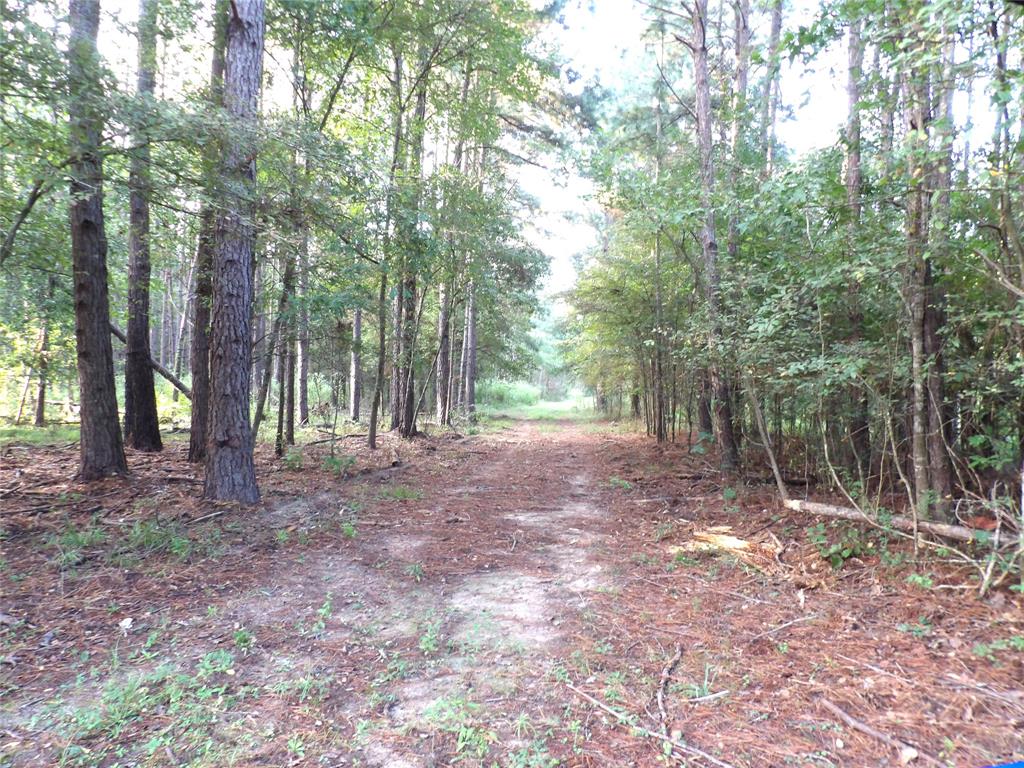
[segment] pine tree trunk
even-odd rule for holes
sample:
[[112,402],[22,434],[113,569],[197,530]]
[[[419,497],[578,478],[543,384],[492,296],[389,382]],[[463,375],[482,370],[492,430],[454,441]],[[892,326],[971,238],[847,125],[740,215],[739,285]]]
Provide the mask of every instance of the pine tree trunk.
[[[161,451],[162,447],[156,401],[154,374],[150,362],[149,329],[150,281],[151,268],[150,249],[150,220],[149,201],[151,180],[148,125],[138,126],[133,137],[135,148],[132,154],[129,181],[130,194],[128,304],[124,377],[125,392],[124,439],[129,446],[141,451]],[[139,0],[139,39],[137,92],[143,115],[148,108],[147,102],[152,98],[155,89],[157,0]]]
[[74,283],[77,366],[79,379],[81,428],[79,478],[85,481],[127,472],[116,398],[110,323],[107,264],[107,244],[104,227],[102,177],[100,146],[103,122],[100,106],[103,100],[99,78],[100,64],[96,44],[99,20],[99,0],[72,0],[70,6],[70,33],[68,55],[70,91],[70,142],[72,155],[70,221]]
[[[195,261],[196,277],[196,292],[193,304],[193,324],[190,362],[192,391],[190,433],[188,460],[195,463],[204,461],[206,457],[210,403],[210,377],[209,334],[213,291],[212,280],[213,251],[215,244],[215,209],[209,199],[201,209],[199,231]],[[209,98],[213,108],[220,108],[223,101],[223,87],[224,61],[228,12],[228,0],[213,0],[214,35]],[[204,158],[207,177],[204,184],[207,196],[212,196],[214,189],[212,174],[216,156],[215,148],[211,148]]]
[[227,32],[224,101],[227,114],[234,122],[222,145],[221,181],[227,196],[217,218],[213,271],[213,299],[210,338],[211,364],[211,404],[204,496],[209,499],[253,503],[259,500],[254,461],[254,438],[250,422],[251,322],[253,299],[253,270],[255,235],[253,209],[258,102],[262,72],[264,21],[264,0],[232,0]]
[[362,345],[362,310],[357,308],[354,314],[352,332],[352,343],[350,355],[349,386],[349,417],[354,422],[359,422],[360,418],[362,387],[361,357]]
[[451,359],[450,315],[450,300],[451,290],[446,279],[439,286],[438,336],[439,340],[439,350],[435,376],[436,384],[436,418],[439,426],[446,426],[449,422],[449,392]]
[[695,102],[698,130],[703,214],[704,218],[700,235],[704,259],[706,300],[708,308],[710,366],[709,370],[717,430],[721,467],[727,473],[735,471],[739,465],[733,430],[730,388],[722,370],[722,362],[717,359],[721,353],[721,311],[717,241],[715,222],[714,193],[715,177],[712,138],[712,111],[710,93],[706,31],[707,21],[707,0],[693,0],[693,21],[694,37],[691,43],[693,53],[695,80]]
[[468,288],[466,337],[465,346],[466,354],[464,384],[464,408],[470,422],[476,422],[476,399],[475,395],[477,370],[477,316],[475,290],[474,282],[471,280]]

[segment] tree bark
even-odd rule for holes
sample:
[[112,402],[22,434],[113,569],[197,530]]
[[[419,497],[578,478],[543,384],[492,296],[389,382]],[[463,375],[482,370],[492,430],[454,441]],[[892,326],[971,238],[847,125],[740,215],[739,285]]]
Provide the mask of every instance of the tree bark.
[[908,192],[906,211],[907,280],[904,291],[909,316],[911,353],[911,427],[912,469],[917,513],[927,518],[933,500],[929,474],[928,439],[927,366],[925,343],[925,319],[928,269],[927,258],[926,157],[928,150],[927,118],[928,86],[924,73],[916,67],[902,76],[907,126],[907,182]]
[[350,355],[349,388],[349,417],[354,422],[359,422],[360,418],[362,387],[361,354],[362,340],[362,310],[358,307],[354,312],[352,332],[352,343]]
[[109,325],[110,321],[106,241],[103,211],[102,166],[100,151],[103,118],[100,108],[103,98],[100,76],[100,61],[96,46],[99,18],[99,0],[72,0],[70,6],[70,34],[68,56],[71,99],[69,106],[72,165],[70,220],[74,282],[76,346],[79,382],[81,428],[79,478],[85,481],[128,472],[119,422]]
[[477,371],[477,323],[476,290],[474,282],[471,278],[468,288],[465,342],[466,357],[465,362],[464,389],[464,409],[470,422],[476,422],[476,400],[475,396]]
[[[861,196],[862,179],[861,166],[861,116],[860,112],[861,90],[860,84],[863,68],[863,48],[860,19],[854,19],[850,25],[848,39],[848,118],[846,134],[846,189],[849,220],[847,235],[847,246],[848,258],[852,264],[857,252],[862,209]],[[863,387],[853,386],[851,393],[853,404],[853,415],[850,421],[850,438],[860,479],[866,482],[870,473],[871,461],[871,451],[868,394]],[[860,294],[860,281],[855,279],[851,282],[850,311],[851,340],[856,346],[863,338],[863,326],[864,320]]]
[[446,278],[440,285],[438,297],[439,304],[438,321],[439,350],[435,376],[436,384],[436,418],[439,426],[444,426],[450,423],[449,410],[449,387],[451,371],[450,301],[451,289]]
[[[204,189],[208,198],[202,205],[195,263],[196,273],[196,293],[193,305],[193,326],[190,365],[192,377],[192,397],[188,461],[196,463],[205,461],[210,407],[210,379],[209,334],[213,290],[212,283],[212,269],[215,234],[215,211],[212,200],[215,192],[215,183],[212,177],[212,170],[215,163],[216,150],[212,146],[204,158],[207,177]],[[212,108],[219,110],[223,102],[224,53],[227,24],[227,0],[213,0],[213,12],[214,28],[209,100]]]
[[[150,254],[150,218],[149,201],[151,184],[148,118],[144,116],[134,132],[135,149],[132,154],[129,181],[129,254],[127,338],[124,374],[125,388],[124,438],[129,446],[142,451],[162,451],[153,369],[150,365],[149,326],[151,259]],[[140,112],[145,116],[155,89],[157,8],[156,0],[139,0],[138,36],[139,40],[137,92]]]
[[255,155],[257,150],[258,101],[261,83],[264,35],[264,0],[232,0],[227,30],[224,87],[225,110],[235,124],[222,145],[221,179],[226,195],[217,217],[213,270],[213,300],[210,339],[211,365],[211,395],[204,495],[207,499],[253,503],[259,500],[254,461],[254,437],[250,422],[251,320],[253,297]]
[[721,309],[719,280],[718,251],[715,222],[714,193],[715,179],[712,137],[712,112],[709,80],[707,38],[707,0],[694,0],[692,17],[694,36],[691,45],[694,62],[695,84],[695,102],[698,132],[703,215],[701,238],[705,272],[705,290],[708,309],[710,363],[709,368],[717,425],[717,436],[722,470],[728,473],[735,471],[739,465],[733,430],[730,390],[719,359],[721,342]]
[[375,449],[380,410],[383,403],[385,372],[387,361],[387,303],[388,273],[391,245],[391,230],[394,219],[394,209],[396,202],[396,184],[399,172],[403,165],[403,111],[402,90],[403,60],[401,55],[396,49],[393,53],[393,68],[391,84],[392,94],[392,158],[389,175],[384,226],[381,247],[382,257],[378,299],[378,353],[377,366],[368,432],[368,447]]

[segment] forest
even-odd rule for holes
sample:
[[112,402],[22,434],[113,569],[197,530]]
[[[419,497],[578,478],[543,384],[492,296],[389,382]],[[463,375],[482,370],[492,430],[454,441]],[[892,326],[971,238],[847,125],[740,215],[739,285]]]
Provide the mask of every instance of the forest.
[[1024,758],[1024,247],[1017,209],[1024,206],[1024,6],[985,0],[0,0],[0,767],[12,766],[719,766],[1009,765]]

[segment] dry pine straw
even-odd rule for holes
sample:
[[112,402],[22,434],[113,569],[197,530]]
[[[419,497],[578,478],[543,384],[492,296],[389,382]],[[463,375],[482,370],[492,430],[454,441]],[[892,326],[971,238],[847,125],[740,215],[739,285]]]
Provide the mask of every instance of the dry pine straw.
[[[584,466],[604,516],[587,520],[586,556],[612,578],[559,616],[561,638],[551,654],[561,659],[581,691],[606,700],[612,687],[616,707],[635,714],[648,729],[660,728],[656,699],[665,666],[678,645],[683,653],[664,690],[667,731],[736,765],[829,764],[809,762],[816,753],[848,766],[893,765],[899,752],[866,731],[844,726],[823,697],[857,721],[926,755],[940,755],[954,743],[953,765],[977,765],[1024,755],[1023,654],[1000,653],[994,663],[973,653],[974,646],[1022,633],[1021,597],[1004,592],[980,601],[968,589],[924,590],[905,584],[906,570],[883,567],[876,558],[855,559],[833,573],[802,532],[813,519],[779,512],[767,488],[748,489],[735,501],[723,501],[720,482],[701,457],[687,455],[682,446],[658,447],[639,437],[582,430],[566,423],[552,435],[519,425],[513,434],[459,440],[424,438],[405,445],[387,436],[384,449],[372,454],[351,440],[340,450],[356,456],[355,479],[338,478],[320,466],[326,445],[304,450],[302,471],[288,470],[263,447],[258,458],[265,503],[255,512],[205,505],[197,500],[198,479],[175,442],[160,457],[132,454],[133,477],[82,486],[71,481],[76,449],[7,448],[0,464],[0,503],[6,535],[4,558],[24,579],[4,585],[3,614],[28,619],[38,632],[3,649],[17,663],[5,665],[6,687],[21,703],[45,697],[74,674],[67,649],[104,649],[112,622],[148,611],[189,617],[280,572],[276,531],[310,529],[306,561],[327,550],[373,561],[382,538],[415,534],[428,542],[416,554],[427,574],[452,581],[521,556],[520,573],[552,579],[552,566],[536,552],[555,538],[544,530],[526,532],[488,509],[555,510],[574,494],[550,468]],[[215,569],[204,558],[155,568],[119,568],[92,561],[73,581],[53,566],[46,538],[72,524],[126,529],[157,514],[163,522],[215,527],[224,539]],[[545,693],[554,708],[571,707],[589,735],[580,752],[558,754],[569,765],[655,765],[662,748],[553,685]],[[686,542],[696,530],[726,523],[737,537],[784,545],[780,562],[746,565],[730,556],[701,553],[673,565],[669,548]],[[356,542],[315,526],[358,490],[369,502],[360,516]],[[368,690],[364,671],[372,662],[361,649],[332,657],[352,693]],[[422,504],[378,499],[373,490],[391,481],[425,490]],[[300,727],[305,715],[286,701],[273,699],[262,716]],[[232,625],[212,622],[189,638],[200,651],[224,640]],[[295,645],[293,636],[260,638],[266,652]],[[956,572],[931,564],[937,583],[956,583]],[[448,493],[464,476],[475,479],[460,495]],[[927,624],[928,634],[920,638],[899,628]],[[613,477],[629,480],[629,489],[604,482]],[[258,757],[269,765],[282,755],[271,752]],[[311,500],[291,513],[295,498]],[[57,642],[40,643],[44,631]]]

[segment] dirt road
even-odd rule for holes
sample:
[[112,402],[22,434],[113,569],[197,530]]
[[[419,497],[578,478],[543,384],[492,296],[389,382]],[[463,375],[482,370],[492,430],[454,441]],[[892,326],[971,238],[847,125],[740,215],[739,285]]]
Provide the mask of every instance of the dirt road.
[[931,588],[908,585],[899,550],[876,541],[834,572],[804,531],[813,521],[779,516],[767,487],[724,486],[701,453],[679,445],[663,449],[603,424],[550,422],[513,422],[502,430],[461,439],[419,439],[411,449],[389,442],[395,464],[347,479],[312,448],[288,466],[262,464],[266,501],[258,511],[186,508],[177,519],[166,508],[189,491],[145,473],[125,518],[151,502],[166,515],[153,544],[140,555],[138,521],[118,523],[114,513],[71,521],[80,538],[91,525],[104,532],[69,559],[67,533],[14,527],[8,550],[10,597],[4,600],[5,703],[0,713],[1,752],[12,765],[71,764],[89,765],[640,766],[677,763],[688,751],[693,766],[856,766],[914,764],[980,765],[1023,754],[1024,705],[1019,598],[1005,595],[982,603],[963,590],[935,589],[949,574],[934,565]]

